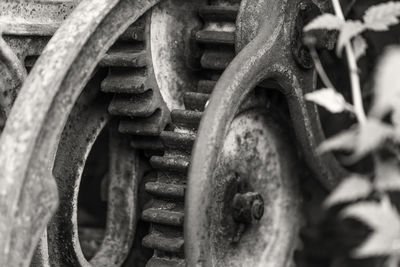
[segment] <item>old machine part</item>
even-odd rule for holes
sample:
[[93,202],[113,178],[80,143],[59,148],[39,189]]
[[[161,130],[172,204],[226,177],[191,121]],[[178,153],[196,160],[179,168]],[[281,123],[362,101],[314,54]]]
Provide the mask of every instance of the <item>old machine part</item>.
[[[4,41],[0,40],[1,84],[1,124],[7,119],[0,141],[1,190],[0,205],[3,217],[0,221],[0,266],[122,266],[132,253],[142,253],[147,248],[152,250],[151,258],[146,258],[146,266],[294,266],[293,255],[299,244],[298,236],[302,220],[298,143],[309,167],[322,184],[328,189],[335,185],[343,170],[331,155],[322,157],[314,153],[314,148],[324,139],[316,107],[305,102],[303,95],[316,87],[316,76],[305,48],[301,42],[303,25],[314,16],[329,9],[328,1],[270,0],[51,0],[8,0],[0,3]],[[107,200],[107,215],[101,243],[89,258],[82,249],[78,221],[79,196],[89,159],[96,142],[106,131],[108,139],[102,154],[107,154],[107,173],[100,178]],[[151,226],[142,233],[136,232],[138,221],[147,223]],[[142,242],[143,248],[131,247]]]

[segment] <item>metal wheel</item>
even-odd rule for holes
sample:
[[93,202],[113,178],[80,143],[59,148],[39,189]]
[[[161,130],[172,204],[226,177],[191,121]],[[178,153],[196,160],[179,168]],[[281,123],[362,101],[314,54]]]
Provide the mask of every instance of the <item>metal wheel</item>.
[[0,177],[3,185],[1,198],[1,209],[5,219],[1,221],[0,230],[1,241],[0,254],[1,266],[28,266],[39,239],[44,229],[57,205],[58,197],[52,173],[55,155],[63,128],[77,99],[90,77],[93,71],[108,49],[123,32],[146,11],[159,1],[123,1],[82,1],[66,22],[57,32],[46,48],[24,84],[17,99],[15,107],[12,111],[0,141],[1,163],[4,169]]
[[[298,201],[293,197],[290,184],[297,179],[296,174],[281,172],[271,176],[279,178],[268,180],[268,171],[264,170],[265,192],[258,192],[259,187],[254,187],[259,194],[266,193],[265,214],[270,227],[278,222],[282,223],[282,229],[287,229],[287,235],[282,235],[278,228],[270,233],[266,227],[264,234],[260,235],[261,226],[251,224],[247,233],[254,233],[253,238],[245,239],[237,245],[227,242],[220,248],[222,242],[219,233],[227,233],[220,218],[232,218],[232,211],[222,209],[227,206],[234,210],[236,206],[235,193],[230,193],[229,180],[236,181],[247,178],[246,171],[237,178],[233,174],[238,166],[244,165],[243,152],[238,150],[236,158],[241,159],[238,165],[227,168],[231,173],[218,176],[225,160],[221,158],[225,151],[232,147],[227,140],[240,115],[244,101],[259,87],[268,90],[274,89],[279,91],[285,96],[299,144],[309,167],[326,188],[332,188],[338,181],[344,171],[332,155],[320,156],[315,154],[315,148],[324,138],[316,108],[304,100],[304,94],[315,88],[316,77],[305,48],[301,44],[302,28],[313,15],[313,11],[328,8],[322,1],[318,7],[310,1],[289,1],[261,0],[256,2],[244,0],[241,4],[237,22],[238,28],[235,42],[238,53],[216,84],[200,124],[193,152],[186,195],[185,218],[185,254],[189,266],[218,266],[225,263],[245,267],[249,258],[252,265],[263,266],[292,266],[293,242],[298,233],[299,227],[297,219],[301,211],[293,205],[286,205]],[[261,137],[267,145],[259,151],[274,151],[274,145],[285,141],[274,130],[273,124],[267,123],[265,127],[265,136]],[[281,154],[286,149],[279,149],[277,153],[263,163],[267,166],[275,161],[275,166],[282,166],[281,171],[286,170],[287,162],[278,160],[286,157]],[[229,204],[222,204],[218,200],[227,195],[234,200]],[[280,215],[269,217],[268,212],[278,207]],[[283,185],[275,190],[267,187],[269,183]],[[244,203],[254,203],[247,208],[248,215],[255,203],[247,200]],[[269,236],[264,240],[260,236],[264,236]],[[286,201],[280,202],[280,197]],[[221,189],[217,186],[222,183]]]
[[[28,266],[38,241],[42,237],[33,263],[39,266],[121,266],[127,256],[134,238],[139,209],[143,210],[140,219],[151,224],[149,233],[142,240],[143,246],[155,251],[147,266],[248,266],[291,266],[301,219],[297,160],[288,128],[276,115],[283,109],[274,105],[266,89],[278,89],[286,98],[298,139],[310,167],[327,188],[335,184],[341,170],[331,156],[321,158],[314,153],[315,147],[323,138],[318,115],[314,106],[305,103],[303,95],[314,87],[316,78],[308,63],[307,54],[300,42],[301,26],[308,17],[303,10],[325,8],[323,2],[318,7],[310,1],[252,0],[234,0],[196,1],[170,0],[162,2],[145,15],[160,0],[103,0],[99,1],[83,0],[50,41],[25,82],[0,141],[0,182],[5,183],[0,195],[0,208],[6,219],[0,223],[0,266]],[[106,124],[110,130],[110,153],[108,217],[105,237],[97,254],[89,261],[83,255],[78,238],[77,207],[80,180],[90,150]],[[142,171],[138,164],[138,149],[148,157],[152,169],[144,175],[145,190],[152,199],[139,207],[137,196]],[[107,74],[99,79],[96,73],[97,68],[106,69]],[[56,210],[46,233],[45,228]]]

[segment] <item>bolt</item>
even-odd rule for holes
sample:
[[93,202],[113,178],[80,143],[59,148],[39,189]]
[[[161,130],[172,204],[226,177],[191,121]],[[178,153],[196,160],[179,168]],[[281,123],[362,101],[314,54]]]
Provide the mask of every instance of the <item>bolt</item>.
[[253,202],[252,207],[252,216],[255,220],[259,220],[263,217],[264,211],[264,202],[261,200],[257,199]]
[[233,216],[235,220],[239,223],[250,223],[254,220],[259,220],[263,217],[264,211],[264,202],[262,197],[259,193],[253,192],[249,192],[242,194],[238,193],[234,196],[233,203]]

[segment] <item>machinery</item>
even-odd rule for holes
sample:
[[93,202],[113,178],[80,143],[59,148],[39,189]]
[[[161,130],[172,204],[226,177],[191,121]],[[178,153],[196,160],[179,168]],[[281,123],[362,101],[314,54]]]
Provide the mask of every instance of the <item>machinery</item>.
[[[308,51],[302,43],[304,25],[317,15],[330,9],[329,1],[292,0],[5,0],[0,3],[0,23],[3,35],[0,45],[1,79],[0,98],[2,130],[0,142],[0,206],[2,217],[0,221],[0,266],[283,266],[296,266],[293,256],[295,250],[300,248],[299,232],[304,221],[302,185],[306,168],[329,191],[345,172],[332,155],[319,156],[314,149],[325,138],[315,105],[305,103],[304,94],[316,88],[317,79]],[[332,42],[327,35],[319,48],[331,48]]]

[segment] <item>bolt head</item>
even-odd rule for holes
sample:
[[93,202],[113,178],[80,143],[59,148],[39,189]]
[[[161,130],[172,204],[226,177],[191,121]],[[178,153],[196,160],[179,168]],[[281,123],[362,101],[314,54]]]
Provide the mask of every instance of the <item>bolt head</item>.
[[263,198],[254,200],[253,204],[252,205],[252,215],[253,219],[257,220],[261,220],[262,216],[263,218],[264,210],[264,203],[262,199]]

